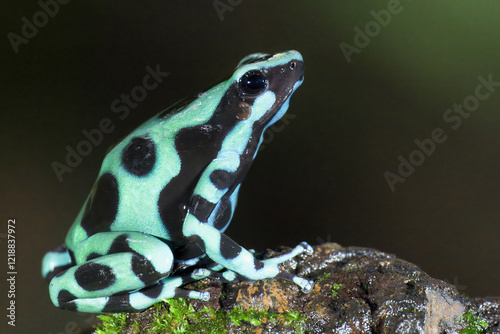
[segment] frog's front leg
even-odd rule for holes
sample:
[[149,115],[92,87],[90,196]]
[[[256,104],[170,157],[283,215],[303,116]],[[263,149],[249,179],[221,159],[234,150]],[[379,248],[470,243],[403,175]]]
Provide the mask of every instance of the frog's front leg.
[[303,252],[312,253],[312,248],[305,242],[301,243],[289,253],[272,259],[260,260],[256,259],[252,253],[239,245],[215,227],[216,224],[209,224],[208,221],[221,198],[231,189],[237,187],[236,174],[240,161],[240,156],[237,152],[220,152],[218,157],[204,171],[194,191],[183,226],[183,234],[188,237],[204,250],[208,257],[228,270],[223,273],[224,280],[236,281],[242,278],[246,280],[255,280],[278,277],[290,280],[299,285],[305,293],[311,291],[313,282],[291,274],[280,268],[279,264],[290,259]]
[[59,307],[76,311],[97,313],[106,312],[132,312],[144,309],[165,298],[178,297],[186,297],[206,300],[208,296],[204,293],[179,289],[179,287],[191,281],[210,276],[210,270],[197,270],[183,277],[167,277],[172,269],[173,255],[169,247],[160,240],[152,236],[137,232],[122,233],[116,232],[106,232],[93,235],[76,247],[74,254],[76,265],[58,274],[51,280],[49,288],[51,298],[54,304]]

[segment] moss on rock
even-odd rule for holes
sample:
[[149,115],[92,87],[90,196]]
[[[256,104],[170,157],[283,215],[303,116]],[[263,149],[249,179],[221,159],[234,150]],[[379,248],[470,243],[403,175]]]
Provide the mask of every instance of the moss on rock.
[[[123,314],[100,316],[101,322],[95,332],[99,334],[106,333],[260,333],[388,333],[392,334],[405,333],[449,333],[476,334],[500,333],[500,298],[468,298],[460,294],[453,285],[430,277],[416,266],[389,254],[370,249],[353,247],[345,248],[331,243],[315,247],[315,252],[311,255],[302,254],[282,265],[288,271],[315,281],[315,286],[309,294],[305,294],[293,283],[279,279],[268,279],[250,283],[224,284],[208,279],[186,286],[185,288],[211,292],[210,301],[170,299],[138,314]],[[265,259],[290,250],[282,249],[278,251],[268,251],[260,256]]]

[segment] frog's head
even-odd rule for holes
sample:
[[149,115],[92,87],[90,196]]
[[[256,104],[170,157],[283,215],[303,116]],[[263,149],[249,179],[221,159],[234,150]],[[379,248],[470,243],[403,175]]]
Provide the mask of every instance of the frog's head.
[[263,130],[271,125],[281,118],[288,108],[289,98],[303,81],[303,60],[301,54],[296,51],[288,51],[271,55],[260,53],[253,54],[246,57],[241,60],[231,78],[227,82],[231,84],[232,88],[227,91],[231,92],[233,105],[236,109],[237,117],[241,120],[249,120],[254,122],[254,131]]

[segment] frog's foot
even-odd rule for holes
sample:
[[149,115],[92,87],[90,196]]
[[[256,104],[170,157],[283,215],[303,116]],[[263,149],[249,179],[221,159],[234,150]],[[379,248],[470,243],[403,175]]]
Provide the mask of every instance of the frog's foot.
[[295,247],[292,251],[286,254],[276,257],[264,260],[263,262],[271,264],[280,264],[291,259],[300,254],[304,253],[308,255],[314,254],[313,253],[313,249],[309,244],[305,242],[301,242],[300,244]]
[[[289,253],[272,258],[266,259],[258,259],[249,251],[239,245],[231,239],[209,224],[202,224],[194,214],[188,214],[185,219],[183,229],[183,233],[200,247],[210,259],[228,270],[221,273],[226,281],[254,281],[269,278],[281,277],[292,281],[299,285],[303,291],[309,292],[312,288],[312,282],[286,273],[280,266],[280,264],[302,253],[310,254],[314,251],[311,246],[304,242],[301,243],[293,249]],[[218,237],[218,242],[212,241]]]
[[[213,272],[207,269],[201,268],[197,268],[192,273],[180,276],[165,277],[153,285],[136,292],[145,295],[149,295],[149,297],[154,297],[153,304],[164,299],[175,298],[186,298],[197,299],[205,301],[208,301],[210,297],[210,293],[178,288],[185,285],[211,276]],[[137,304],[133,306],[141,309],[144,309],[152,305],[150,301],[143,305]]]
[[[280,269],[279,273],[274,277],[285,279],[293,282],[299,286],[304,293],[309,293],[312,289],[314,285],[313,281],[294,275],[284,270]],[[226,270],[220,273],[214,272],[209,276],[214,278],[223,283],[229,283],[248,282],[254,282],[254,280],[245,277],[230,270]]]
[[[286,254],[273,258],[267,259],[262,261],[265,267],[276,267],[280,264],[291,259],[300,254],[304,253],[308,255],[313,254],[313,249],[307,242],[302,242],[295,247],[292,251]],[[298,276],[292,274],[280,268],[278,268],[279,272],[277,273],[275,277],[285,279],[293,282],[301,288],[304,293],[309,293],[312,289],[314,285],[314,282]]]
[[314,285],[314,282],[298,276],[296,276],[284,270],[281,270],[279,274],[276,277],[285,279],[293,282],[299,286],[305,294],[311,292]]
[[305,279],[294,275],[293,282],[300,286],[302,290],[304,293],[308,293],[311,292],[314,286],[314,281]]
[[[277,257],[255,262],[256,263],[261,263],[262,269],[269,271],[270,270],[277,273],[274,275],[269,275],[268,278],[275,277],[285,279],[293,282],[299,286],[304,293],[309,293],[312,289],[314,285],[314,282],[292,274],[280,268],[279,269],[279,264],[291,259],[300,254],[305,253],[309,255],[313,253],[313,248],[305,242],[302,242],[290,252],[286,254]],[[209,268],[212,272],[209,276],[223,283],[253,282],[257,279],[265,278],[248,277],[234,271],[227,269],[220,265],[217,265]],[[255,255],[255,251],[251,253]]]
[[68,269],[73,265],[70,254],[66,246],[64,244],[45,254],[42,263],[42,275],[47,282],[50,282],[54,276],[55,276],[59,273],[64,271]]

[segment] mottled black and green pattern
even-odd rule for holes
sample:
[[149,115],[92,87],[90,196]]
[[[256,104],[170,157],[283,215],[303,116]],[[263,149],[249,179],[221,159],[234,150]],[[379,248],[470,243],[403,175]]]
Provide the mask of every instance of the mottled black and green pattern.
[[303,63],[301,55],[294,50],[272,55],[254,54],[244,58],[230,78],[196,97],[191,102],[169,108],[140,126],[109,152],[104,160],[97,180],[86,202],[67,235],[64,245],[46,255],[43,262],[42,274],[50,281],[50,296],[56,307],[83,312],[135,312],[149,307],[164,298],[185,297],[208,300],[209,293],[181,289],[184,284],[207,277],[215,277],[224,281],[256,280],[273,277],[279,277],[292,280],[305,291],[311,291],[312,282],[283,271],[279,264],[305,251],[312,252],[310,245],[302,243],[288,254],[276,258],[259,260],[223,233],[230,222],[234,211],[240,186],[255,157],[265,129],[280,119],[287,110],[290,97],[303,80]]

